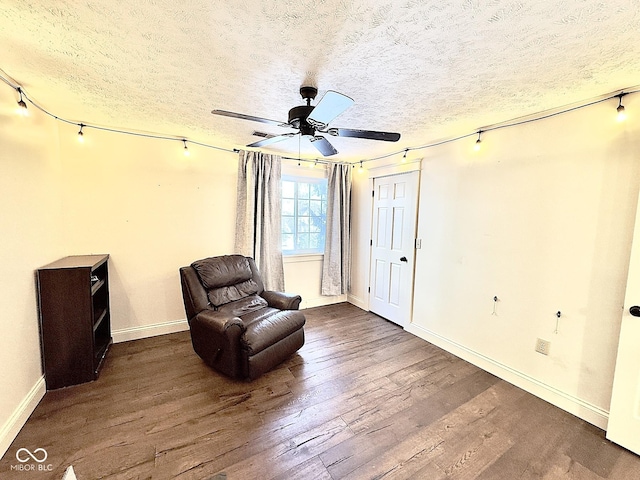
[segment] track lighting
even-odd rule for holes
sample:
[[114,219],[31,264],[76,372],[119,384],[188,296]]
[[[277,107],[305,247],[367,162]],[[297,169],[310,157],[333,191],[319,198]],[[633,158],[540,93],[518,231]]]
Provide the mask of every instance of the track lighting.
[[19,92],[20,98],[18,102],[18,108],[16,109],[16,113],[22,116],[27,116],[28,112],[27,105],[23,98],[23,94],[21,89],[22,88],[18,87],[15,89]]
[[625,108],[622,104],[622,97],[626,94],[622,93],[618,95],[619,100],[619,104],[617,108],[617,122],[621,122],[625,120],[627,116],[626,115]]
[[[548,114],[544,114],[524,120],[514,120],[490,126],[485,126],[486,130],[477,130],[477,138],[473,147],[475,151],[481,150],[482,133],[508,127],[512,127],[549,118],[602,102],[607,102],[617,97],[619,101],[617,108],[617,122],[624,122],[627,117],[625,107],[622,103],[622,98],[627,95],[640,93],[640,89],[635,89],[598,99],[594,101]],[[32,104],[37,110],[54,119],[68,124],[80,126],[77,134],[79,142],[84,142],[84,135],[83,130],[86,125],[61,118],[45,109],[25,94],[21,87],[15,84],[0,73],[0,80],[19,93],[17,104],[16,113],[22,116],[29,115],[27,102]],[[181,139],[177,136],[138,132],[104,127],[93,124],[89,128],[141,137],[183,142],[183,152],[184,156],[190,156],[186,138]],[[420,146],[416,146],[377,157],[365,159],[368,161],[379,160],[403,152],[401,163],[407,163],[408,150],[420,150],[470,138],[474,133],[466,133],[456,137]],[[202,143],[196,142],[199,146],[237,154],[240,150],[236,148],[230,149]],[[364,173],[364,160],[350,162],[352,169],[359,163],[358,173]],[[298,158],[281,157],[288,160],[296,160],[301,167],[300,150],[300,135]],[[314,168],[319,162],[318,158],[314,161],[306,160],[310,168]],[[323,160],[322,164],[334,164],[329,160]]]
[[481,135],[482,131],[480,129],[478,132],[478,137],[475,143],[474,148],[475,151],[479,151],[481,148]]

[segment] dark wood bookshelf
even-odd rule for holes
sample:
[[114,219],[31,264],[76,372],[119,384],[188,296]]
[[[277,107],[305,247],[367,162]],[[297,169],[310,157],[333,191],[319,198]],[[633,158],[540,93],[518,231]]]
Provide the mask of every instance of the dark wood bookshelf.
[[43,359],[43,366],[47,388],[51,390],[96,380],[106,354],[112,342],[109,295],[108,266],[109,255],[70,255],[37,270],[37,279],[41,340]]

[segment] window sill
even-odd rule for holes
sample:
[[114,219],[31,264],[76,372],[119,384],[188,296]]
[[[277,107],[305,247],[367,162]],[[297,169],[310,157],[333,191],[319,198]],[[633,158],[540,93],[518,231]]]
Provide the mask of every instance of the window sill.
[[323,260],[324,254],[320,253],[316,254],[301,254],[283,255],[283,261],[286,265],[286,263],[293,263],[314,262],[318,262]]

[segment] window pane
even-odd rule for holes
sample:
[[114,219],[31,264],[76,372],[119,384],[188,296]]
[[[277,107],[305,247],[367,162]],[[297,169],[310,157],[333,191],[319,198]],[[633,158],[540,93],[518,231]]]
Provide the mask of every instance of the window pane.
[[308,216],[310,213],[310,209],[309,200],[298,200],[298,212],[297,212],[299,216]]
[[292,251],[295,247],[294,242],[294,234],[290,234],[286,233],[288,234],[282,234],[282,247],[283,251],[287,251],[288,250]]
[[282,233],[285,234],[294,234],[295,232],[295,217],[291,216],[293,217],[282,217]]
[[295,200],[293,199],[283,199],[282,202],[282,215],[290,216],[294,216],[295,214]]
[[296,240],[296,249],[301,250],[308,250],[309,248],[309,235],[308,233],[302,234],[299,233]]
[[299,234],[309,232],[310,223],[309,221],[309,217],[298,217],[298,221],[297,226],[298,226],[297,230]]
[[322,189],[323,185],[319,183],[313,183],[315,184],[310,184],[309,188],[310,192],[310,195],[309,195],[311,199],[322,199],[323,197],[323,193],[326,193],[326,188]]
[[307,183],[298,183],[298,198],[303,199],[308,199],[309,197],[309,184]]
[[289,181],[282,181],[282,197],[285,198],[294,198],[295,196],[295,182]]
[[322,204],[323,202],[319,200],[312,200],[308,203],[310,204],[310,209],[311,215],[316,216],[318,216],[322,215]]
[[309,222],[309,231],[312,232],[322,232],[324,228],[324,223],[323,218],[319,217],[310,217]]
[[319,233],[310,233],[309,236],[309,248],[314,249],[316,249],[322,251],[324,250],[324,236]]

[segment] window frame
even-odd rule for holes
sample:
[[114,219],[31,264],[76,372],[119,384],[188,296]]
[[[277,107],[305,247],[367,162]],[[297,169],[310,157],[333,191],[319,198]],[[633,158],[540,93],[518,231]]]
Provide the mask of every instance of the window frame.
[[[282,253],[284,257],[307,256],[320,256],[324,255],[326,239],[326,212],[328,196],[327,193],[328,181],[325,175],[321,176],[313,175],[315,176],[300,174],[283,174],[281,178],[283,188],[285,182],[291,182],[295,184],[294,197],[285,197],[284,187],[282,191],[281,196],[283,207],[281,214],[281,223],[282,227],[281,240]],[[312,201],[317,200],[310,197],[300,198],[298,189],[300,184],[322,184],[324,187],[324,196],[321,197],[321,225],[319,233],[321,234],[321,247],[317,248],[297,248],[299,235],[317,233],[311,231],[301,232],[298,230],[300,218],[313,217],[313,215],[299,215],[300,202],[305,200]],[[284,204],[285,200],[293,200],[294,211],[293,215],[285,215],[284,210]],[[285,244],[284,239],[287,234],[293,234],[294,248],[285,250]],[[285,232],[284,224],[286,218],[293,218],[293,232]]]

